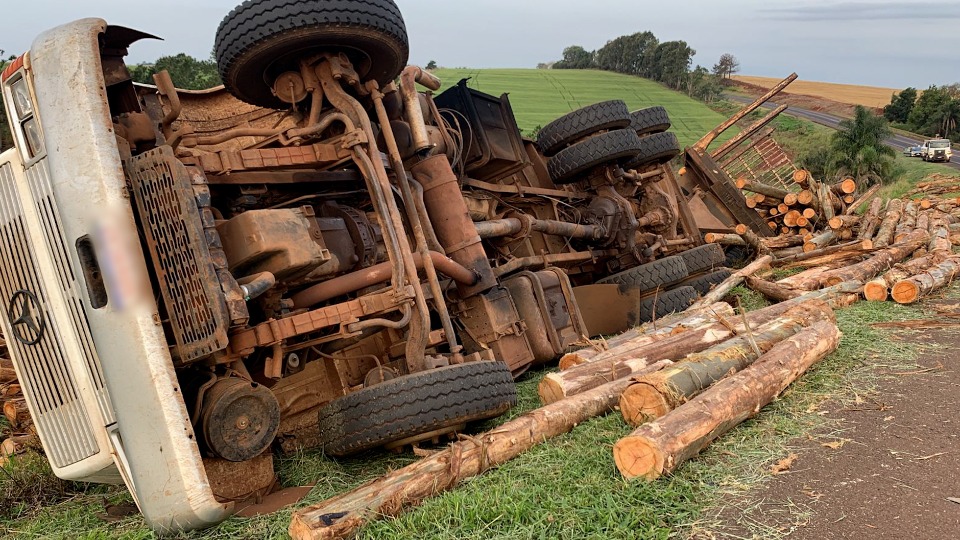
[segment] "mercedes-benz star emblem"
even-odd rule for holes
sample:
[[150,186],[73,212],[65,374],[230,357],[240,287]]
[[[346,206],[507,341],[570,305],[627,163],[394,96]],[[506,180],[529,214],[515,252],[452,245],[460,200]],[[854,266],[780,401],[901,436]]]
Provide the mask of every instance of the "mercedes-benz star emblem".
[[38,297],[30,291],[21,290],[14,293],[9,303],[8,316],[15,339],[25,345],[35,345],[42,339],[45,329],[45,322]]

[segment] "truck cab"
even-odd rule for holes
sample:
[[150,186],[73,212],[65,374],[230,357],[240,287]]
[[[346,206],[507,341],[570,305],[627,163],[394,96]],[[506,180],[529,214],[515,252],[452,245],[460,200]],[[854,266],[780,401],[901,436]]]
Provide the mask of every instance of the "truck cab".
[[938,139],[925,140],[921,148],[921,156],[924,161],[935,162],[950,162],[952,158],[952,142],[948,139]]

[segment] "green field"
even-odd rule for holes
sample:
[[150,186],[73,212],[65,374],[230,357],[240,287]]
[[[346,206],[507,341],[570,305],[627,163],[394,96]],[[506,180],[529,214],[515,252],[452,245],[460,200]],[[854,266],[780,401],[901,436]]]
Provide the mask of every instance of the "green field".
[[444,83],[443,89],[456,85],[461,79],[470,78],[468,86],[486,93],[496,95],[508,93],[519,127],[524,133],[529,134],[560,116],[584,106],[606,100],[623,99],[631,110],[660,105],[667,109],[673,123],[673,130],[683,146],[689,146],[726,119],[702,103],[652,81],[631,76],[602,71],[582,70],[492,69],[487,70],[465,69],[441,69],[434,72]]

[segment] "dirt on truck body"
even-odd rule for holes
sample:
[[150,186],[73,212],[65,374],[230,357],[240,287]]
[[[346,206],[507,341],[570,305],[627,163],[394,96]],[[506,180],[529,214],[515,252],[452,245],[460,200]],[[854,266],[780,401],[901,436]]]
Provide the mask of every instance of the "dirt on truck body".
[[620,327],[689,306],[704,279],[724,259],[720,247],[705,245],[668,164],[680,150],[664,108],[629,112],[622,100],[595,104],[553,121],[534,141],[521,137],[508,98],[482,94],[462,82],[435,96],[441,82],[425,70],[409,66],[405,23],[392,0],[359,0],[337,3],[266,0],[244,3],[226,17],[217,32],[216,55],[224,87],[198,92],[177,90],[165,72],[155,76],[156,86],[134,84],[123,60],[129,46],[150,35],[90,18],[50,30],[2,74],[2,86],[17,144],[0,158],[0,320],[50,464],[63,479],[126,483],[149,524],[161,533],[210,526],[230,515],[234,504],[273,485],[272,455],[315,447],[335,456],[435,439],[506,412],[516,401],[514,378],[603,330],[604,298],[621,298],[628,306]]

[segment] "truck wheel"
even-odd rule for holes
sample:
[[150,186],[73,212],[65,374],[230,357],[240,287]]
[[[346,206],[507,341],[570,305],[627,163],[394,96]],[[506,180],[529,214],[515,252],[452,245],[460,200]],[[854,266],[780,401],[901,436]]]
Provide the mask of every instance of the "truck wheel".
[[698,298],[698,292],[692,287],[686,286],[682,286],[646,298],[641,301],[640,314],[640,320],[644,323],[675,313],[682,312],[691,306]]
[[471,422],[499,416],[515,405],[517,397],[515,384],[509,368],[502,362],[474,362],[445,367],[393,379],[358,391],[333,401],[322,408],[319,413],[320,440],[326,454],[334,456],[344,456],[379,447],[393,442]]
[[635,130],[641,136],[659,133],[667,131],[672,126],[666,109],[661,106],[656,106],[635,111],[631,115],[631,121],[630,128]]
[[621,100],[614,100],[599,103],[582,108],[557,119],[541,129],[538,135],[537,146],[545,156],[552,156],[568,145],[600,131],[627,128],[631,121],[629,111],[626,104]]
[[613,162],[622,162],[634,158],[641,149],[641,139],[634,131],[627,129],[621,129],[597,135],[563,150],[549,160],[547,166],[551,179],[558,184],[566,184],[574,182],[579,175],[595,167]]
[[373,79],[383,84],[393,81],[405,66],[409,55],[408,36],[400,10],[392,0],[342,0],[328,2],[296,0],[247,0],[226,16],[217,30],[215,48],[219,74],[227,90],[241,101],[267,108],[284,109],[289,107],[273,95],[271,88],[275,77],[286,71],[299,71],[298,59],[322,51],[346,53],[363,80]]
[[700,296],[706,295],[715,286],[723,282],[731,276],[731,270],[724,268],[712,272],[706,273],[693,277],[687,279],[679,283],[678,286],[685,286],[694,288]]
[[675,134],[671,132],[664,132],[646,136],[641,139],[641,149],[639,154],[632,160],[623,167],[626,169],[637,169],[651,165],[662,165],[667,163],[675,157],[680,154],[680,146]]
[[679,256],[671,256],[638,266],[598,281],[601,284],[615,284],[630,288],[638,288],[642,291],[652,291],[678,282],[686,278],[689,274],[683,259]]
[[691,275],[722,266],[726,258],[723,249],[720,245],[710,243],[680,253],[679,256],[683,258],[688,271]]

